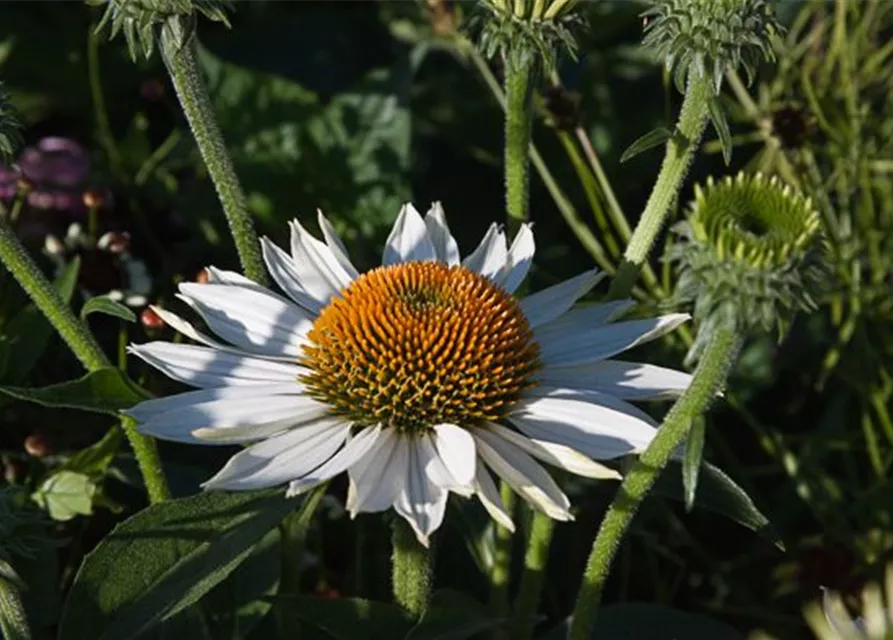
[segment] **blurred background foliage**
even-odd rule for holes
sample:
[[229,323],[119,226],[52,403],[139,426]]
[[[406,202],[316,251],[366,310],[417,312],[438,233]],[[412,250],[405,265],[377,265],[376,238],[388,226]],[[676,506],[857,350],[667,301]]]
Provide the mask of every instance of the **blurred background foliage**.
[[[778,64],[763,69],[751,88],[732,75],[722,96],[732,111],[733,159],[726,168],[716,139],[706,141],[678,205],[687,203],[694,181],[743,169],[777,174],[812,197],[822,211],[831,273],[818,312],[800,317],[780,345],[770,336],[748,343],[724,400],[707,417],[706,457],[744,488],[786,549],[706,509],[688,512],[679,501],[650,498],[625,544],[609,585],[610,602],[654,602],[721,620],[740,633],[762,628],[781,638],[807,638],[799,609],[825,586],[853,594],[893,556],[893,418],[893,3],[884,0],[791,2],[777,3],[787,31],[777,44]],[[484,63],[461,30],[473,5],[433,0],[414,2],[252,2],[237,3],[230,30],[219,24],[200,24],[201,56],[218,116],[261,232],[284,242],[287,220],[297,216],[313,229],[317,207],[334,221],[360,266],[373,266],[400,203],[442,201],[462,250],[469,250],[493,220],[502,218],[502,114],[493,83],[501,69]],[[214,193],[158,57],[134,66],[121,39],[110,43],[92,31],[102,11],[74,2],[8,3],[0,29],[0,73],[23,120],[25,144],[38,148],[46,136],[70,138],[85,154],[60,158],[83,169],[75,181],[54,179],[47,157],[0,179],[20,236],[55,276],[59,290],[79,306],[87,296],[143,288],[150,302],[170,304],[176,281],[196,279],[206,264],[235,269],[237,262]],[[644,132],[672,123],[680,98],[660,67],[639,48],[643,27],[638,2],[585,2],[589,28],[582,33],[578,61],[566,61],[539,91],[531,210],[539,245],[532,286],[537,289],[597,264],[609,270],[617,263],[630,231],[606,212],[620,212],[634,225],[656,174],[661,153],[654,148],[620,164],[622,152]],[[25,596],[46,633],[55,625],[59,601],[82,557],[118,520],[143,506],[136,469],[109,417],[38,407],[0,396],[0,453],[5,484],[31,492],[47,518],[26,518],[29,533],[43,531],[26,550],[0,542],[30,587]],[[336,500],[327,497],[303,558],[305,587],[314,594],[387,598],[388,530],[376,519],[348,521]],[[0,385],[43,386],[81,375],[75,361],[5,272],[0,275]],[[543,606],[553,624],[569,612],[592,536],[616,484],[572,486],[580,511],[575,525],[557,527]],[[216,637],[262,637],[271,616],[257,598],[279,579],[272,536],[234,576],[208,596],[228,605],[231,614],[213,619]],[[457,508],[441,541],[439,583],[464,588],[484,599],[493,537],[479,513]],[[162,450],[176,495],[189,495],[229,454],[166,444]],[[136,299],[137,324],[98,314],[90,320],[107,349],[124,363],[123,344],[171,335]],[[646,310],[666,307],[674,278],[657,259],[636,294]],[[683,332],[646,355],[653,362],[679,364],[691,338]],[[160,394],[172,388],[132,362],[125,365],[146,387]],[[680,495],[678,466],[669,468],[663,493]],[[248,594],[235,592],[244,579],[265,587]],[[719,637],[707,626],[697,637]]]

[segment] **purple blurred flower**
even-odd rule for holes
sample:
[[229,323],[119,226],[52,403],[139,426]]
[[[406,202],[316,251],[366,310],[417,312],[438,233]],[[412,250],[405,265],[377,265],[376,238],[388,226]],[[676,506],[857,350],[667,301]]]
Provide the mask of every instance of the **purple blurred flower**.
[[22,176],[27,179],[34,185],[34,189],[28,194],[28,205],[38,209],[51,209],[75,211],[82,211],[84,207],[82,200],[81,188],[86,180],[90,167],[89,155],[80,144],[69,138],[51,136],[43,138],[36,144],[25,148],[18,159],[18,165]]
[[0,199],[5,200],[12,199],[16,194],[18,186],[18,182],[22,176],[18,168],[14,167],[10,168],[0,163]]

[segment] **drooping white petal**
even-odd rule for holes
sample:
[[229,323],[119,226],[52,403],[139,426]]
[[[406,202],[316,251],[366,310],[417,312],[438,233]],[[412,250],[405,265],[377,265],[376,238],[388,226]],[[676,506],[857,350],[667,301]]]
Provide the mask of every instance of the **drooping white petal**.
[[437,454],[433,447],[424,447],[418,439],[408,439],[408,459],[406,480],[394,504],[395,509],[412,527],[420,543],[427,547],[429,543],[429,536],[439,528],[444,516],[448,492],[430,480],[426,471],[431,461]]
[[684,372],[648,364],[613,360],[603,360],[591,364],[575,366],[546,366],[536,374],[538,382],[547,386],[583,390],[593,390],[627,400],[646,400],[672,398],[678,396],[689,386],[692,376]]
[[473,490],[470,480],[463,482],[458,482],[447,467],[437,449],[434,436],[428,432],[415,437],[414,441],[420,452],[420,459],[424,461],[423,468],[429,480],[439,487],[466,497],[473,495]]
[[[285,393],[285,385],[267,387],[227,387],[197,391],[143,403],[128,412],[134,418],[149,416],[138,428],[141,432],[163,439],[192,443],[203,441],[215,443],[252,441],[276,433],[293,424],[298,424],[322,417],[328,412],[328,407],[305,395]],[[159,403],[153,406],[143,407],[149,402]]]
[[506,264],[507,252],[505,235],[496,223],[492,223],[484,237],[476,249],[462,261],[462,265],[469,270],[491,279],[495,279],[502,271]]
[[571,366],[591,363],[608,358],[620,352],[657,338],[669,332],[690,318],[689,314],[672,314],[653,318],[623,322],[574,331],[552,332],[545,334],[536,333],[537,342],[540,348],[541,362],[547,366]]
[[292,257],[301,277],[301,284],[305,290],[318,299],[327,303],[331,297],[349,285],[352,279],[332,253],[328,246],[314,237],[302,226],[298,220],[294,220],[290,222],[291,236],[291,247]]
[[446,217],[440,202],[435,202],[425,216],[425,224],[438,260],[451,266],[460,264],[460,255],[457,243],[451,233],[447,224]]
[[508,419],[526,435],[535,439],[563,444],[594,459],[610,459],[644,449],[656,433],[656,424],[648,415],[628,403],[608,395],[593,391],[556,390],[538,386],[529,392],[514,408]]
[[424,261],[437,259],[435,248],[429,236],[425,222],[412,204],[408,203],[403,205],[391,232],[386,242],[382,260],[384,266],[411,261]]
[[433,427],[435,434],[434,442],[439,456],[450,474],[457,484],[469,487],[474,479],[476,454],[474,440],[467,430],[452,424],[440,424]]
[[569,310],[557,318],[537,328],[535,333],[538,339],[564,335],[593,329],[598,326],[602,326],[614,320],[636,304],[633,300],[624,299],[609,302],[577,307]]
[[477,496],[481,503],[492,518],[499,524],[511,532],[515,532],[515,527],[510,516],[506,511],[499,492],[494,483],[490,473],[480,459],[476,459],[476,472],[474,482],[474,488]]
[[332,457],[345,441],[351,428],[349,423],[340,418],[327,417],[299,426],[255,444],[233,456],[217,474],[203,484],[205,489],[248,490],[277,486],[309,473]]
[[526,297],[520,301],[520,305],[531,327],[537,327],[553,320],[565,312],[581,297],[591,290],[604,275],[597,270],[593,269],[553,286]]
[[324,215],[321,210],[318,210],[318,223],[323,234],[326,243],[333,256],[351,279],[355,279],[360,275],[351,262],[347,251],[340,237],[334,227]]
[[293,395],[302,392],[302,387],[296,383],[275,383],[270,385],[256,386],[230,386],[204,389],[186,392],[165,397],[154,398],[141,402],[122,413],[140,422],[146,422],[158,415],[177,408],[214,400],[232,398],[248,399],[260,396],[279,395]]
[[270,274],[282,290],[296,303],[311,313],[315,315],[326,305],[333,294],[327,284],[320,293],[318,286],[316,293],[312,293],[305,287],[304,282],[313,283],[315,275],[306,276],[313,268],[307,264],[300,268],[291,256],[274,244],[265,236],[261,241],[262,252],[265,263]]
[[295,305],[289,304],[277,296],[250,289],[226,285],[185,283],[179,286],[183,299],[195,309],[218,336],[248,351],[266,355],[297,357],[302,354],[301,346],[313,322],[307,313]]
[[346,507],[353,518],[360,512],[379,512],[391,508],[405,480],[407,471],[408,449],[404,438],[397,433],[395,428],[384,429],[376,442],[366,455],[348,469],[349,485]]
[[572,449],[560,444],[529,438],[517,432],[495,423],[487,423],[485,428],[516,446],[535,458],[578,475],[591,478],[604,479],[617,479],[621,477],[617,471],[599,463]]
[[231,285],[256,290],[265,293],[270,293],[266,288],[256,282],[237,272],[229,270],[225,270],[210,266],[206,268],[209,284],[220,284]]
[[298,375],[303,369],[296,365],[282,363],[201,346],[157,341],[128,347],[128,352],[140,358],[169,377],[183,383],[202,388],[280,383],[295,383]]
[[289,497],[297,495],[324,481],[329,479],[345,471],[365,455],[366,455],[381,433],[381,427],[363,429],[348,441],[344,447],[324,464],[301,478],[290,482],[286,494]]
[[570,502],[547,472],[522,450],[513,444],[484,429],[475,429],[473,433],[479,455],[489,467],[518,493],[536,507],[553,519],[565,521],[574,519],[569,510]]
[[517,233],[507,254],[505,265],[498,276],[497,281],[506,291],[513,293],[521,284],[529,271],[535,251],[535,244],[532,229],[532,224],[526,223],[521,226]]

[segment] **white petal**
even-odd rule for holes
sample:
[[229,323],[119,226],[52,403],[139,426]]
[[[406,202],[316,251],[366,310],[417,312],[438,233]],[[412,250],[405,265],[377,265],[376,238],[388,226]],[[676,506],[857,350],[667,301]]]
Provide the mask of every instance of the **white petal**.
[[259,291],[263,293],[270,293],[266,288],[243,275],[237,272],[219,269],[212,266],[206,268],[209,284],[225,284],[243,287]]
[[540,350],[541,361],[547,366],[571,366],[591,363],[608,358],[618,353],[657,338],[669,332],[691,317],[687,314],[672,314],[649,319],[628,321],[576,331],[550,332],[546,334],[535,333]]
[[379,512],[389,509],[393,504],[401,488],[405,482],[407,470],[408,449],[404,438],[399,435],[395,429],[384,429],[369,453],[348,469],[349,481],[348,497],[346,507],[352,517],[361,512]]
[[447,224],[446,217],[440,202],[435,202],[425,216],[425,224],[438,260],[451,266],[460,264],[460,255],[457,243],[452,235]]
[[169,396],[146,400],[123,412],[139,422],[145,422],[163,413],[177,408],[214,400],[221,400],[230,398],[246,400],[261,396],[278,395],[294,395],[302,392],[302,387],[298,382],[285,384],[280,383],[258,386],[229,386],[217,388],[212,388],[186,392]]
[[184,283],[180,285],[181,297],[197,311],[218,336],[246,350],[268,355],[299,357],[302,353],[302,344],[313,323],[307,312],[273,295],[250,289],[227,285]]
[[476,471],[474,483],[474,487],[478,498],[491,517],[499,524],[511,532],[515,532],[515,527],[510,516],[505,510],[500,494],[494,483],[490,473],[479,459],[476,462]]
[[574,518],[569,512],[570,502],[546,471],[521,449],[484,429],[475,429],[474,434],[479,455],[490,468],[524,498],[553,519],[566,521]]
[[279,383],[295,383],[298,375],[303,369],[297,366],[200,346],[157,341],[140,345],[131,345],[127,351],[140,358],[166,375],[180,382],[201,388]]
[[614,321],[616,318],[635,305],[633,300],[624,299],[578,307],[571,309],[557,318],[537,328],[535,333],[538,339],[548,339],[553,336],[559,336],[593,329],[598,326]]
[[571,389],[594,390],[627,400],[640,400],[661,399],[677,397],[689,386],[692,376],[684,372],[648,364],[611,360],[603,360],[591,364],[567,367],[559,366],[547,366],[537,373],[537,379],[544,385]]
[[315,238],[305,230],[297,219],[290,222],[291,234],[291,250],[295,265],[300,274],[302,287],[316,298],[327,303],[330,298],[349,285],[352,279],[335,257],[327,245]]
[[347,251],[340,237],[334,227],[322,213],[322,211],[318,210],[318,223],[325,239],[327,245],[333,256],[351,279],[355,279],[360,275],[351,262]]
[[498,282],[507,291],[512,293],[520,286],[527,274],[531,265],[535,250],[535,244],[532,229],[532,224],[526,223],[521,226],[514,239],[506,257],[506,264],[499,275]]
[[463,266],[471,271],[491,279],[496,278],[505,267],[507,255],[506,241],[504,233],[497,224],[492,223],[484,237],[476,249],[462,261]]
[[352,426],[339,417],[326,417],[319,420],[299,426],[255,444],[232,457],[218,473],[202,485],[205,489],[248,490],[277,486],[307,474],[331,458],[343,444]]
[[423,461],[423,468],[426,475],[431,482],[443,489],[454,492],[465,497],[470,497],[474,492],[470,479],[463,483],[458,482],[446,466],[435,445],[435,437],[428,432],[415,438],[415,443],[422,455],[420,456]]
[[566,446],[550,442],[532,439],[496,423],[487,423],[486,428],[536,458],[580,476],[601,479],[618,479],[622,476],[615,470],[594,461],[582,454]]
[[446,468],[458,485],[469,486],[474,479],[476,454],[473,437],[464,429],[452,424],[440,424],[434,426],[435,435],[434,442],[438,453]]
[[297,495],[324,481],[329,479],[343,472],[353,465],[367,453],[381,433],[381,427],[363,429],[350,439],[344,447],[324,464],[312,472],[299,479],[290,482],[286,495],[289,497]]
[[552,390],[540,387],[530,391],[518,404],[508,419],[530,438],[563,444],[594,459],[610,459],[644,449],[656,433],[656,424],[651,418],[635,407],[619,399],[593,391]]
[[313,268],[307,264],[301,269],[292,257],[269,240],[265,236],[261,241],[263,257],[269,272],[282,290],[296,303],[313,314],[317,314],[326,305],[333,294],[329,287],[325,286],[322,293],[312,293],[304,286],[303,281],[312,282],[314,275],[306,276]]
[[[328,407],[305,395],[264,395],[257,393],[252,397],[243,396],[227,393],[223,397],[197,402],[198,394],[215,389],[184,394],[180,396],[195,395],[191,398],[182,398],[182,404],[156,414],[137,428],[142,432],[163,439],[192,443],[205,440],[215,443],[251,441],[277,433],[292,425],[316,419],[328,413]],[[245,387],[231,387],[226,389],[242,389]]]
[[442,522],[449,492],[430,481],[426,470],[432,455],[436,457],[434,449],[425,447],[417,440],[408,440],[408,460],[406,481],[396,499],[394,507],[398,514],[404,517],[413,529],[419,542],[427,547],[429,543],[429,536],[438,529]]
[[437,260],[437,254],[428,233],[426,225],[421,216],[412,204],[407,203],[402,207],[385,246],[382,261],[384,266],[411,261]]
[[531,295],[521,300],[520,305],[532,328],[551,321],[558,317],[570,308],[577,300],[588,292],[605,275],[594,269]]

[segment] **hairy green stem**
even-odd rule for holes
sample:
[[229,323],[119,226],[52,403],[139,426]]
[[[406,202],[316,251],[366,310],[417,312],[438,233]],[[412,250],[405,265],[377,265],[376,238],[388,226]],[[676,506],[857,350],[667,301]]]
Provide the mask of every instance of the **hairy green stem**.
[[669,412],[654,438],[624,479],[602,522],[592,548],[574,609],[569,640],[589,640],[592,636],[593,627],[604,587],[614,556],[636,512],[675,450],[685,439],[695,417],[701,415],[722,387],[741,347],[741,339],[737,333],[727,329],[717,329],[703,353],[690,385]]
[[[513,542],[513,532],[495,523],[495,537],[493,559],[493,564],[490,575],[491,590],[490,597],[490,608],[494,618],[506,618],[509,613],[509,584]],[[514,493],[509,485],[503,481],[500,486],[500,495],[503,506],[507,514],[512,518],[515,502]],[[494,630],[494,638],[502,638],[506,636],[506,629],[498,625]]]
[[676,198],[693,158],[709,117],[709,103],[712,98],[712,89],[709,79],[692,76],[689,80],[674,135],[668,141],[662,166],[643,213],[633,232],[622,262],[612,283],[609,296],[613,298],[620,298],[628,296]]
[[421,617],[429,604],[432,583],[433,555],[430,549],[423,546],[417,539],[410,525],[400,517],[394,520],[392,542],[393,546],[392,557],[392,586],[395,600],[411,614],[417,618]]
[[227,219],[230,231],[236,246],[244,274],[251,279],[263,285],[269,284],[258,240],[248,208],[246,197],[240,184],[216,119],[204,79],[198,64],[196,38],[194,34],[179,50],[174,43],[163,43],[161,49],[165,52],[164,59],[174,87],[204,162],[207,167]]
[[536,614],[539,606],[554,526],[554,520],[537,510],[533,517],[519,590],[514,609],[512,636],[513,640],[527,640],[532,637]]
[[[71,310],[39,268],[4,221],[0,220],[0,259],[87,370],[94,371],[111,366],[110,362],[84,324],[74,316]],[[168,498],[168,490],[155,443],[152,439],[137,432],[132,421],[124,419],[122,426],[131,444],[151,501],[158,502]]]
[[505,122],[505,173],[507,224],[509,236],[513,236],[528,218],[529,192],[529,155],[533,115],[533,81],[535,77],[535,69],[532,64],[521,65],[510,57],[506,59],[505,78],[505,93],[506,99]]

